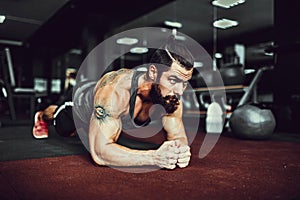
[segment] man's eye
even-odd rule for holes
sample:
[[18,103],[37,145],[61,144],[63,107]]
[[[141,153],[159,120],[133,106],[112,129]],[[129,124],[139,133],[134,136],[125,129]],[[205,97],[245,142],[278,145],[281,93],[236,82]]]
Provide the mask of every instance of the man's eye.
[[176,84],[176,81],[173,79],[171,79],[169,80],[171,84]]

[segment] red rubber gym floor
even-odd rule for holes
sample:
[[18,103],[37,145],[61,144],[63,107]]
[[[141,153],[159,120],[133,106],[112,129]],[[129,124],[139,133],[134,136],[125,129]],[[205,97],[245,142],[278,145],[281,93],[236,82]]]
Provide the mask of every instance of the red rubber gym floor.
[[[3,159],[0,163],[0,199],[123,199],[243,199],[300,199],[300,155],[299,140],[279,140],[257,141],[241,140],[226,136],[222,136],[212,151],[203,160],[198,157],[199,149],[204,137],[204,133],[199,132],[192,144],[192,157],[190,166],[184,169],[166,170],[158,170],[146,173],[128,173],[108,167],[100,167],[93,164],[88,153],[74,149],[66,154],[60,154],[38,158],[26,158],[11,160]],[[1,155],[9,154],[14,150],[18,151],[18,146],[11,147],[14,142],[9,137],[1,138],[3,131],[0,133],[0,145],[10,143],[6,149],[1,149]],[[26,142],[35,141],[30,145],[52,145],[57,144],[52,140],[60,138],[51,138],[41,141],[37,141],[29,137],[30,133],[26,133],[28,138],[22,137],[16,139]],[[68,148],[62,145],[64,141],[58,145],[62,148]],[[24,147],[24,152],[32,147]],[[72,146],[80,145],[73,141]]]

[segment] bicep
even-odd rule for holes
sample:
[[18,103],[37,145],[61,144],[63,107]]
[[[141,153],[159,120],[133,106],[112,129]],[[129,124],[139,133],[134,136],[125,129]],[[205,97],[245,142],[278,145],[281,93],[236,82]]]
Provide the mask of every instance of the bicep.
[[94,98],[94,103],[92,115],[90,125],[90,130],[91,134],[101,134],[104,138],[106,140],[109,142],[115,142],[117,139],[121,131],[121,123],[120,116],[122,112],[122,107],[123,105],[115,103],[119,98],[117,94],[113,92],[111,92],[110,88],[105,88],[97,91]]
[[120,120],[107,116],[103,119],[98,119],[95,115],[95,111],[92,115],[90,123],[89,132],[89,138],[90,152],[93,159],[96,163],[101,165],[105,165],[105,161],[104,160],[107,156],[107,147],[111,144],[115,143],[117,140],[121,132],[121,124]]
[[98,90],[94,97],[94,101],[93,110],[90,122],[89,133],[89,138],[90,148],[92,155],[99,155],[104,153],[106,145],[111,144],[116,142],[121,132],[122,124],[121,125],[120,115],[121,109],[117,106],[112,107],[112,102],[117,98],[114,93],[108,93],[107,90]]

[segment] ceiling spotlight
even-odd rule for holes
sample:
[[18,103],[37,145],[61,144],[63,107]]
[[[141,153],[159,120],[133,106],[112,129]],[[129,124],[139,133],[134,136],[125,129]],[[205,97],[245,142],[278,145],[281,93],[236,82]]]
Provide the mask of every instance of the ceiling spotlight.
[[197,61],[195,61],[194,64],[194,68],[200,68],[204,66],[203,62]]
[[179,22],[170,21],[166,20],[165,22],[164,20],[164,24],[167,26],[169,26],[175,28],[182,28],[182,24]]
[[134,38],[126,37],[122,38],[117,39],[116,43],[119,44],[128,45],[132,45],[138,43],[138,39]]
[[147,53],[148,52],[148,48],[144,47],[133,47],[135,48],[131,48],[130,51],[132,53],[136,54],[140,54]]
[[8,40],[4,40],[0,39],[0,44],[12,45],[17,46],[22,46],[23,44],[23,42],[21,41]]
[[253,69],[245,69],[244,72],[246,74],[250,74],[255,72],[257,70]]
[[81,55],[82,54],[82,50],[80,49],[74,49],[76,48],[72,49],[68,52],[71,54]]
[[215,52],[215,58],[220,59],[222,58],[222,54],[217,52],[216,54]]
[[224,8],[230,8],[236,6],[245,2],[245,0],[215,0],[211,2],[214,6],[218,6]]
[[3,23],[5,21],[6,17],[4,15],[0,15],[0,23]]
[[214,22],[213,25],[214,27],[224,29],[230,28],[238,25],[238,22],[236,21],[223,18],[224,19],[220,19]]

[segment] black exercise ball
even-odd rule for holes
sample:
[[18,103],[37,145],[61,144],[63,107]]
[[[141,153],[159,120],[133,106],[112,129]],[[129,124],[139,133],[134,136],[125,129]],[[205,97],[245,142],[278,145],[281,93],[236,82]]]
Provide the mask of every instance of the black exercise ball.
[[250,105],[245,105],[235,109],[230,118],[229,124],[232,131],[236,137],[243,139],[266,139],[270,138],[273,133],[274,129],[275,129],[276,123],[273,113],[268,109],[261,109],[256,106]]

